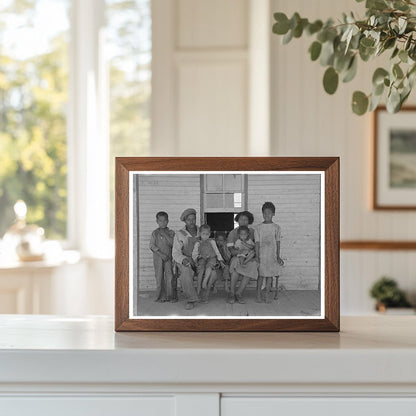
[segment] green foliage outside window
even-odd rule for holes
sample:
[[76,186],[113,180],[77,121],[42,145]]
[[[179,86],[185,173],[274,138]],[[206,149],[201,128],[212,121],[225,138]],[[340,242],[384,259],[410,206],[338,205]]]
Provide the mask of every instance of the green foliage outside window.
[[14,220],[13,206],[17,199],[23,199],[28,207],[27,221],[45,227],[47,238],[66,238],[67,201],[66,178],[67,173],[66,156],[66,108],[68,97],[68,46],[67,31],[58,32],[50,41],[49,47],[41,53],[32,55],[29,45],[26,51],[23,44],[20,54],[6,49],[7,39],[16,24],[29,29],[34,26],[35,1],[16,1],[6,2],[0,9],[0,238]]

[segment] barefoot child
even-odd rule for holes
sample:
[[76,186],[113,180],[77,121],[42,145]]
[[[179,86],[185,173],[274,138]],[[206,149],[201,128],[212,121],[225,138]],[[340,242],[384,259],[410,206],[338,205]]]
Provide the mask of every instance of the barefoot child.
[[210,225],[205,224],[200,227],[200,239],[195,244],[192,254],[193,259],[197,265],[197,271],[198,275],[197,282],[197,293],[199,294],[201,289],[207,289],[210,276],[212,271],[219,261],[222,268],[224,265],[224,261],[216,245],[214,240],[210,238],[211,230]]
[[238,238],[234,244],[234,248],[237,252],[236,256],[238,261],[236,263],[232,278],[235,282],[240,275],[242,278],[238,291],[234,294],[235,287],[235,283],[232,287],[231,294],[230,293],[229,303],[234,303],[235,299],[240,303],[244,305],[245,301],[242,294],[250,279],[257,279],[258,277],[257,263],[255,259],[255,244],[250,237],[250,229],[246,226],[240,226],[238,230]]
[[275,205],[271,202],[265,202],[262,207],[262,210],[264,221],[255,227],[256,258],[259,263],[259,275],[257,283],[257,302],[262,302],[261,291],[263,280],[266,279],[266,303],[271,303],[270,291],[273,277],[279,275],[280,266],[284,266],[284,263],[280,256],[280,226],[273,222],[272,220],[275,213]]
[[153,259],[157,286],[155,302],[163,302],[171,300],[172,294],[172,249],[174,236],[174,232],[167,227],[169,221],[167,212],[160,211],[156,215],[156,221],[158,225],[158,228],[152,232],[149,245],[150,250],[153,252]]

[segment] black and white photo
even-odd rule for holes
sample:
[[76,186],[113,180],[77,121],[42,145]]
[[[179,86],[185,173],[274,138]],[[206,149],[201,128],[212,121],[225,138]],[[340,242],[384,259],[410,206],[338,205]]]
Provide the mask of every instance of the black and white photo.
[[134,171],[129,173],[130,199],[130,233],[129,308],[130,318],[242,318],[324,318],[324,313],[324,184],[324,173],[317,171],[244,172],[186,171]]

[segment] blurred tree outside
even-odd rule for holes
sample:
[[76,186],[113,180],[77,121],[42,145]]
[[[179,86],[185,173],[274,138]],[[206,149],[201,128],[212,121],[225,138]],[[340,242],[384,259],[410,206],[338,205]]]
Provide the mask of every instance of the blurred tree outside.
[[151,50],[152,46],[151,37],[151,0],[107,0],[107,46],[110,77],[110,199],[110,236],[114,237],[114,157],[119,156],[145,156],[149,154],[151,117],[150,110],[151,88]]
[[[48,33],[39,34],[43,29],[46,17],[46,8],[50,6],[50,0],[4,0],[0,8],[0,238],[14,220],[13,204],[19,199],[23,199],[28,207],[27,221],[44,227],[48,238],[66,238],[67,201],[66,180],[66,109],[68,93],[68,31],[64,24],[59,30],[52,26]],[[68,14],[68,1],[55,1],[55,5],[61,8],[60,19],[62,24]]]
[[[69,26],[70,0],[2,0],[0,7],[0,238],[14,220],[13,206],[17,199],[23,199],[28,206],[27,220],[45,228],[47,238],[65,239],[67,232],[67,147],[66,120],[68,103],[69,41]],[[114,156],[140,156],[148,154],[150,137],[151,55],[151,0],[106,0],[107,55],[108,61],[110,101],[110,180],[109,201],[111,214],[110,235],[114,234]]]

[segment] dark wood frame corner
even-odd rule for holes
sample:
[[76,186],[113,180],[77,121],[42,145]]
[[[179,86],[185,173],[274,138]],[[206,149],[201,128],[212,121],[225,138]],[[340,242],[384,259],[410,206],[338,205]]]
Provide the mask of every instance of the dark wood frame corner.
[[[416,206],[410,206],[391,205],[387,206],[378,204],[378,193],[377,178],[378,164],[377,160],[378,154],[378,123],[379,113],[382,111],[387,111],[385,106],[378,106],[374,111],[372,115],[372,153],[373,171],[372,184],[373,188],[372,195],[372,209],[378,211],[376,210],[393,211],[409,211],[416,210]],[[399,111],[404,112],[411,111],[416,112],[416,106],[406,106]]]
[[[286,158],[282,157],[236,158],[189,158],[169,157],[165,158],[149,157],[144,158],[134,157],[116,158],[115,215],[115,331],[261,331],[265,332],[284,331],[326,331],[337,332],[340,328],[340,273],[339,250],[340,246],[339,233],[340,226],[339,187],[339,157],[306,157]],[[129,171],[168,171],[178,171],[293,171],[325,171],[325,319],[317,319],[217,319],[129,319]]]

